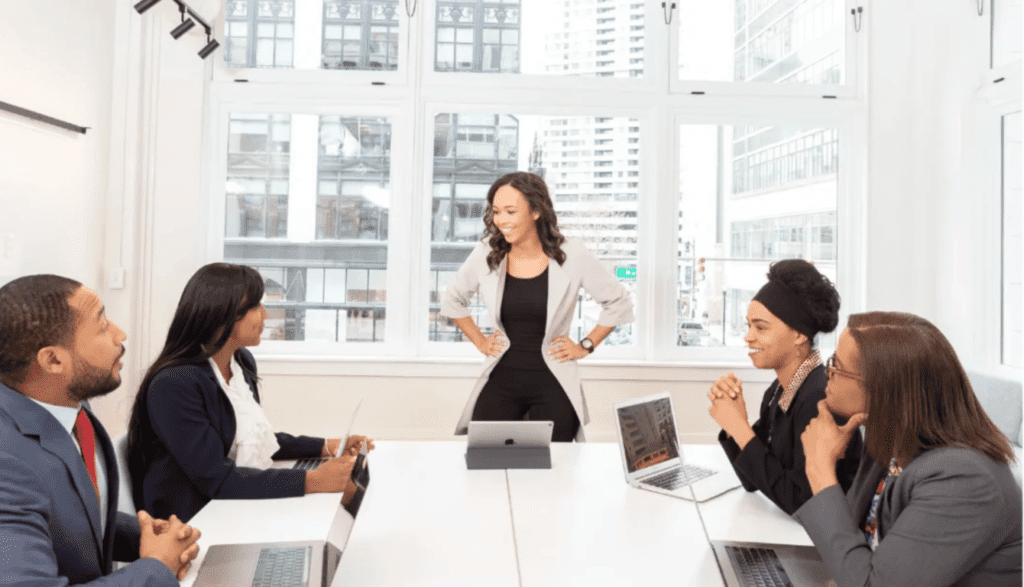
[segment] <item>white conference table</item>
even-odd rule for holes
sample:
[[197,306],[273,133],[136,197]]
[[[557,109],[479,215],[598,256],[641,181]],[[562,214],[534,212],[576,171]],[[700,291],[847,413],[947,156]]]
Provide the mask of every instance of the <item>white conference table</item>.
[[[466,470],[464,441],[378,441],[369,458],[372,478],[332,586],[505,586],[514,587],[626,585],[668,580],[678,586],[718,587],[724,584],[707,538],[811,544],[802,527],[763,497],[737,489],[701,504],[628,487],[615,443],[553,444],[551,470]],[[200,554],[181,586],[191,587],[208,546],[220,544],[324,539],[339,504],[339,494],[314,494],[299,498],[268,500],[213,500],[190,521],[203,532]],[[700,465],[729,466],[718,445],[684,445],[685,460]]]
[[675,586],[722,586],[723,581],[701,525],[697,508],[693,502],[630,487],[626,482],[617,444],[603,443],[568,444],[558,443],[552,446],[552,468],[548,470],[508,470],[509,490],[522,584],[527,587],[668,584]]

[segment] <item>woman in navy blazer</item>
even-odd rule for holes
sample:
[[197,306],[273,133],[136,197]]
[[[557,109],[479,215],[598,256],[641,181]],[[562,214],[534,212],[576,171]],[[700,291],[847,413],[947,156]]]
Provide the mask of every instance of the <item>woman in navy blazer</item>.
[[[269,464],[269,460],[325,456],[336,452],[341,440],[271,433],[260,408],[255,359],[245,347],[259,344],[266,312],[261,303],[264,291],[262,276],[251,267],[216,262],[199,269],[186,285],[173,319],[164,348],[144,378],[134,404],[128,429],[128,463],[135,505],[160,518],[174,514],[187,522],[212,498],[257,499],[301,496],[313,492],[342,492],[350,502],[355,492],[349,478],[362,437],[350,436],[343,456],[326,461],[313,471],[237,465],[235,458],[242,452],[252,453],[250,460]],[[238,416],[258,422],[264,432],[253,445],[238,443]],[[247,397],[227,394],[251,392],[254,403]]]

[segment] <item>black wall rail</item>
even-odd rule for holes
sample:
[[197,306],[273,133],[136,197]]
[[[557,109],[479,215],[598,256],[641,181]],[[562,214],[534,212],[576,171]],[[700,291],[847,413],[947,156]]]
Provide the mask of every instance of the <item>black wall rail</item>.
[[6,111],[49,124],[74,132],[85,134],[89,127],[84,127],[76,125],[48,116],[23,108],[4,102],[0,101],[0,110]]

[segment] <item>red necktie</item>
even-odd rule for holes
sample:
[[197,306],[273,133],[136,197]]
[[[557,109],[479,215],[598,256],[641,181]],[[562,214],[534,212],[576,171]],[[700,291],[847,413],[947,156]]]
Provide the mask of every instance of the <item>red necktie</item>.
[[99,495],[97,475],[95,460],[95,440],[94,429],[90,420],[85,410],[81,409],[78,414],[75,424],[72,431],[81,448],[83,460],[91,480],[99,503]]

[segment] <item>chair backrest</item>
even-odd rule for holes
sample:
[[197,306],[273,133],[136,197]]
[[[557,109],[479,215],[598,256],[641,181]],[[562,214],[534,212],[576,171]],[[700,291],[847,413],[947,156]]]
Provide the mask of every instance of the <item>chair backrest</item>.
[[117,461],[119,482],[118,489],[118,511],[133,515],[136,513],[132,496],[131,478],[128,471],[127,452],[127,433],[115,436],[112,440]]
[[1002,378],[975,372],[967,372],[975,393],[990,419],[1000,428],[1010,441],[1015,452],[1016,462],[1011,466],[1018,484],[1021,485],[1024,454],[1022,450],[1022,406],[1022,384],[1020,380]]
[[989,417],[1009,439],[1014,445],[1021,446],[1022,402],[1022,384],[1020,380],[1016,380],[997,377],[976,372],[968,372],[968,376],[975,394],[981,403]]

